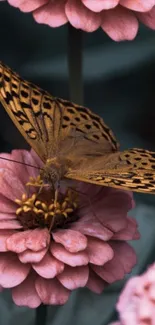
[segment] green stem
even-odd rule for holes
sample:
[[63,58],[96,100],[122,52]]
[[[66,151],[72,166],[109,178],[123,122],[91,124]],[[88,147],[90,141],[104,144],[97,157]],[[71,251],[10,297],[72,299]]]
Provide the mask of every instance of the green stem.
[[47,313],[47,306],[42,304],[43,305],[41,305],[36,309],[35,324],[36,325],[46,325]]
[[68,63],[69,83],[69,90],[70,100],[78,104],[83,105],[83,81],[82,64],[83,66],[82,57],[83,59],[82,52],[82,31],[80,30],[75,29],[71,24],[68,24]]

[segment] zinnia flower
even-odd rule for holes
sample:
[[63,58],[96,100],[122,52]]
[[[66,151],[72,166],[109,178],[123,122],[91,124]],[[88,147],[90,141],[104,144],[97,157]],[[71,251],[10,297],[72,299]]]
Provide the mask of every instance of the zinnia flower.
[[151,266],[150,266],[146,272],[140,276],[134,277],[128,281],[124,289],[119,298],[117,305],[117,310],[119,313],[120,318],[120,322],[113,323],[110,325],[151,325],[155,323],[155,263]]
[[[76,182],[76,192],[65,188],[65,184],[61,187],[56,207],[53,203],[54,197],[51,187],[34,187],[40,180],[38,176],[39,169],[42,165],[41,161],[33,151],[15,150],[10,154],[1,154],[0,158],[12,159],[28,165],[24,165],[0,159],[0,284],[0,288],[10,288],[14,302],[18,305],[35,308],[41,304],[63,304],[67,301],[72,290],[85,286],[94,292],[101,293],[106,285],[124,277],[126,273],[129,273],[136,262],[136,257],[134,251],[126,241],[139,238],[136,221],[126,214],[133,206],[133,198],[131,192]],[[34,186],[27,186],[26,182],[31,182]]]
[[155,29],[155,0],[83,0],[25,0],[27,1],[19,0],[8,0],[9,3],[24,12],[32,12],[35,20],[39,23],[47,24],[52,27],[59,27],[69,21],[75,28],[83,30],[87,32],[92,32],[96,30],[100,27],[115,41],[128,40],[133,40],[138,31],[139,21],[152,29]]

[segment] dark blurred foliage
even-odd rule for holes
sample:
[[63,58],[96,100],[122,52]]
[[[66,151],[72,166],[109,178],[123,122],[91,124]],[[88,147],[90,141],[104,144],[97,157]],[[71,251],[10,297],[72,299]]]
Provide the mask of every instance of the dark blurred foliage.
[[[155,81],[155,32],[141,26],[138,36],[133,42],[115,43],[100,30],[91,34],[83,33],[84,73],[84,91],[85,97],[84,104],[103,117],[105,121],[113,130],[120,143],[122,148],[138,147],[155,150],[155,93],[154,89]],[[67,69],[68,29],[67,25],[57,29],[52,29],[47,26],[37,24],[30,14],[24,14],[4,2],[0,2],[0,59],[26,79],[31,81],[55,95],[64,98],[69,98],[68,73]],[[123,281],[111,287],[101,296],[94,295],[87,290],[82,290],[73,293],[67,305],[63,307],[49,307],[48,324],[55,325],[59,324],[68,325],[73,323],[82,325],[103,324],[115,318],[114,309],[114,304],[123,285]],[[155,198],[151,195],[135,194],[137,205],[134,213],[139,223],[142,239],[138,243],[134,244],[139,258],[139,262],[134,270],[133,274],[142,272],[150,262],[154,261]],[[0,324],[13,325],[19,321],[23,325],[34,324],[34,311],[13,306],[8,293],[3,293],[0,299]],[[2,107],[0,107],[0,151],[9,151],[13,148],[27,148],[27,144],[19,133]]]

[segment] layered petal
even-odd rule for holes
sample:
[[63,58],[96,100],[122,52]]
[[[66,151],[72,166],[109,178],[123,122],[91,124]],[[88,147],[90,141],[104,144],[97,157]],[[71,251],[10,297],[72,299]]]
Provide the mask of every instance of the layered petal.
[[116,8],[108,10],[108,11],[102,13],[101,27],[113,40],[118,41],[126,40],[130,40],[134,39],[138,31],[138,21],[136,17],[132,11],[127,10],[127,9],[120,6],[117,6]]
[[36,290],[35,286],[35,282],[36,278],[35,274],[31,273],[21,284],[17,286],[12,289],[12,297],[15,304],[19,306],[25,306],[31,308],[36,308],[41,304],[41,300]]
[[[38,190],[33,184],[28,193],[26,184],[29,180],[29,176],[38,177],[36,171],[42,166],[42,162],[33,151],[28,152],[24,150],[15,150],[6,157],[34,166],[34,172],[33,167],[22,165],[18,169],[15,162],[11,168],[8,161],[4,167],[4,160],[1,166],[4,171],[1,181],[2,185],[0,197],[0,292],[4,288],[11,288],[14,302],[19,306],[38,307],[41,303],[57,305],[66,303],[72,290],[85,286],[97,294],[101,293],[108,284],[124,277],[126,273],[130,272],[136,261],[134,250],[124,240],[139,239],[136,220],[126,215],[133,206],[133,197],[130,192],[112,189],[80,182],[77,183],[77,192],[85,194],[78,197],[78,205],[75,212],[71,210],[71,215],[61,217],[61,204],[68,202],[69,197],[64,195],[65,189],[60,190],[58,198],[58,221],[56,212],[51,213],[54,200],[53,193],[50,186]],[[22,199],[23,194],[27,192],[26,199]],[[53,222],[56,221],[56,227],[52,228]],[[74,212],[78,218],[75,222]],[[65,223],[69,216],[69,223]],[[15,185],[19,185],[18,190]]]
[[47,305],[62,305],[66,303],[69,297],[70,291],[60,284],[57,279],[44,279],[40,277],[39,276],[36,280],[35,285],[36,290],[42,302]]

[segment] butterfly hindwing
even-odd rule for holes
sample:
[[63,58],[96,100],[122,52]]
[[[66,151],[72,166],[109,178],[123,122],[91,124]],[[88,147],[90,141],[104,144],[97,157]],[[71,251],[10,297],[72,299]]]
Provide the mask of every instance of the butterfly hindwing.
[[70,169],[66,176],[68,178],[104,186],[107,186],[140,192],[149,193],[155,193],[155,153],[150,151],[141,149],[134,148],[121,152],[117,152],[112,154],[108,154],[104,157],[97,157],[91,161],[91,159],[83,161],[79,167],[74,169],[74,167]]

